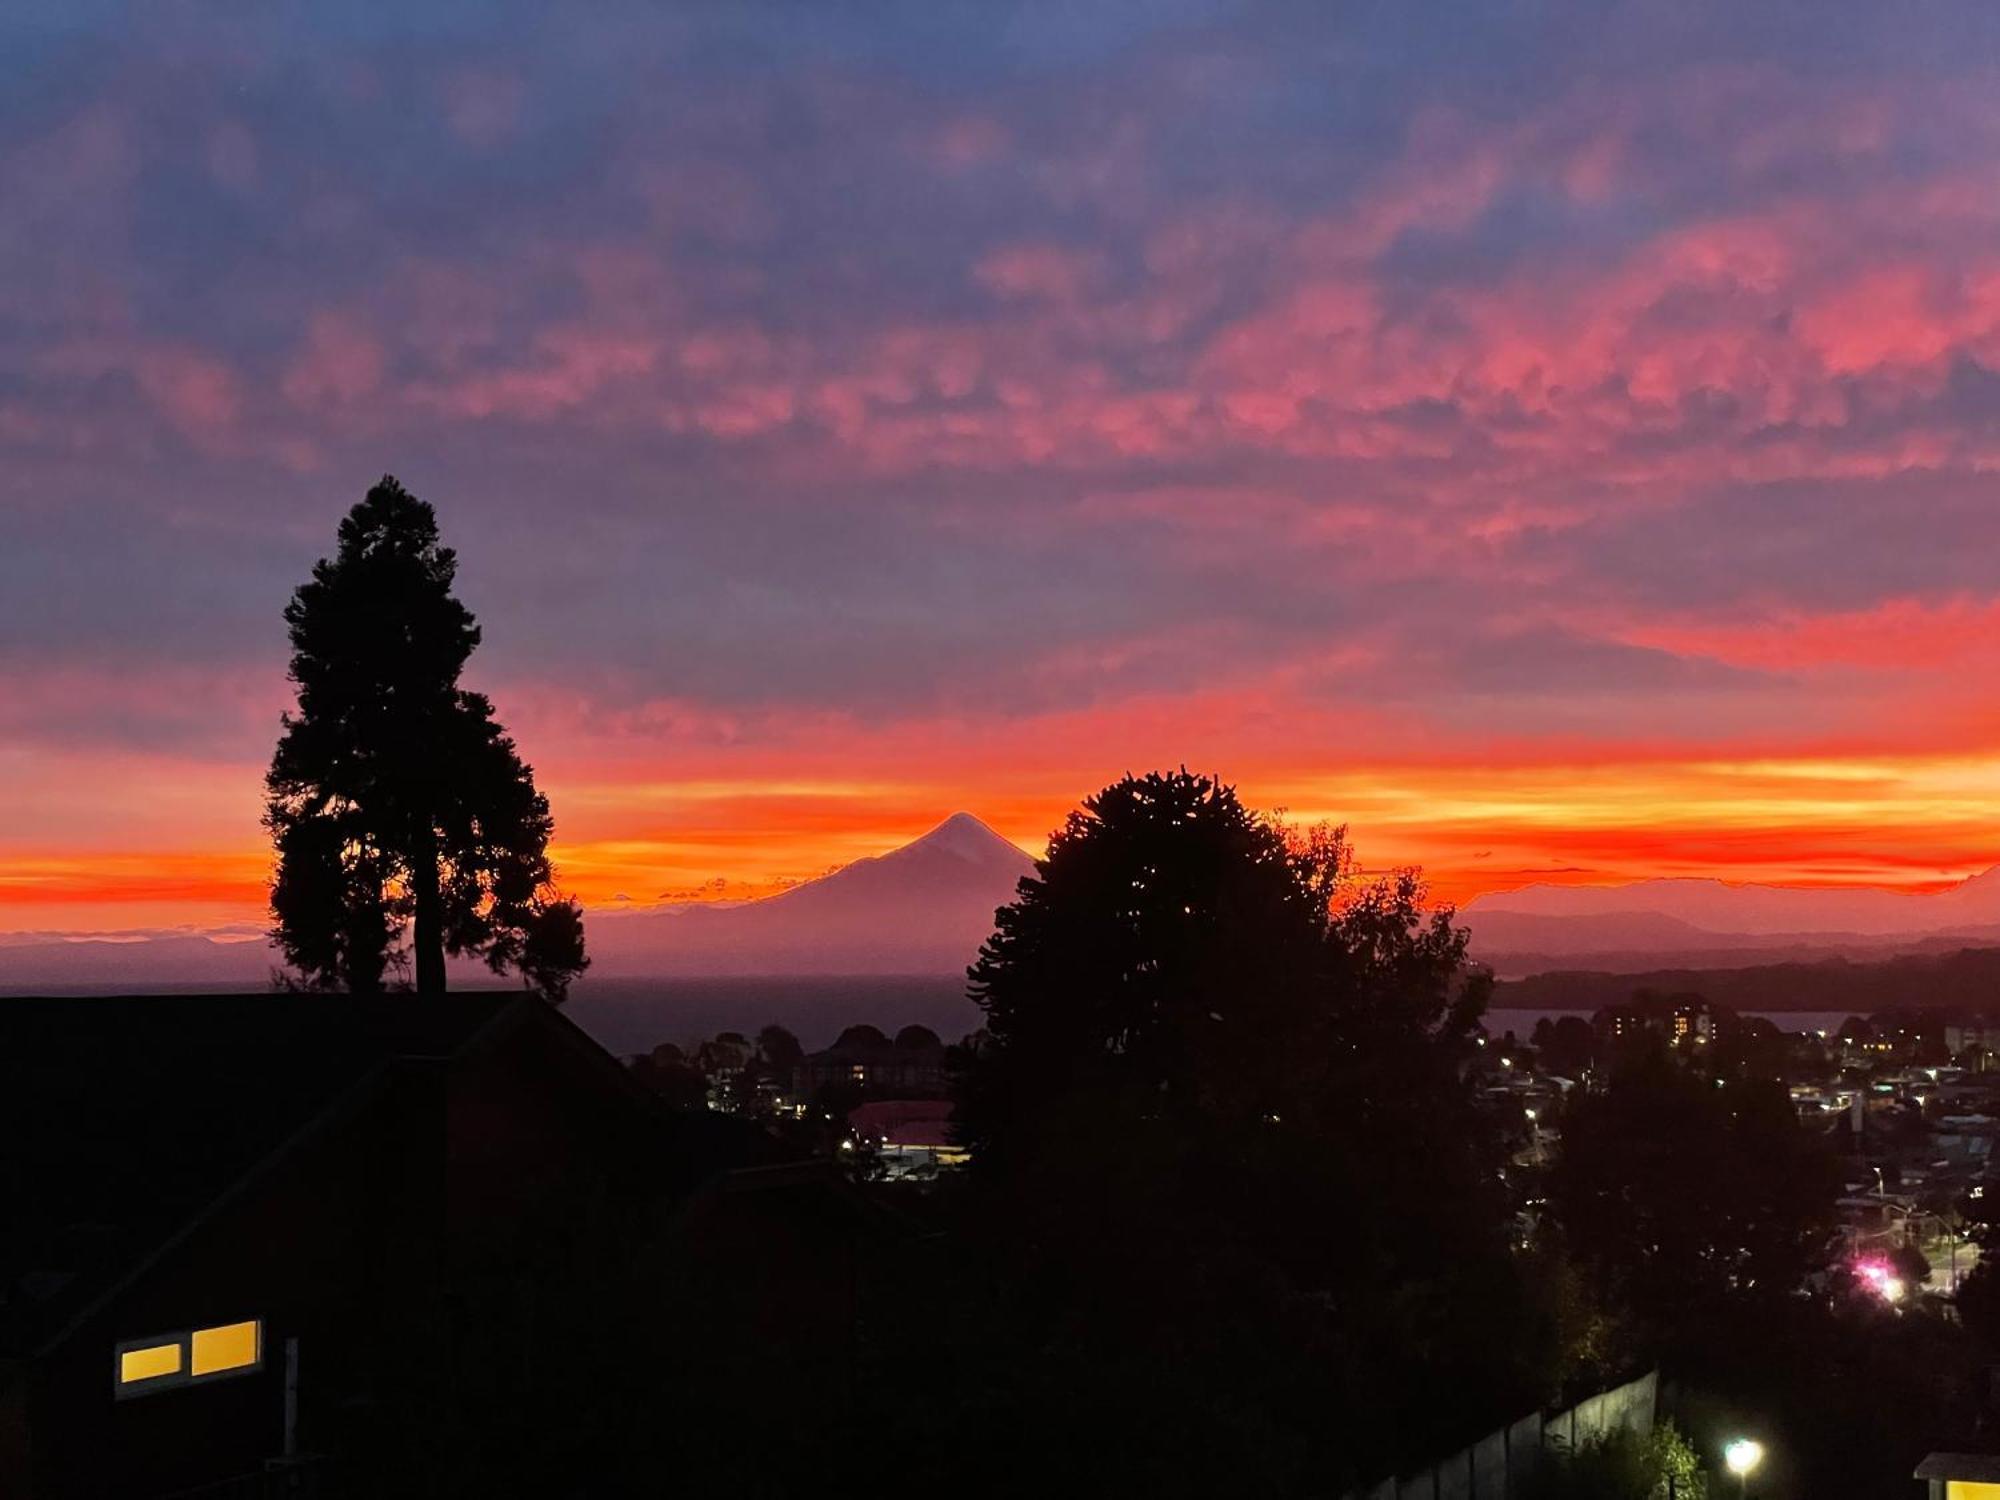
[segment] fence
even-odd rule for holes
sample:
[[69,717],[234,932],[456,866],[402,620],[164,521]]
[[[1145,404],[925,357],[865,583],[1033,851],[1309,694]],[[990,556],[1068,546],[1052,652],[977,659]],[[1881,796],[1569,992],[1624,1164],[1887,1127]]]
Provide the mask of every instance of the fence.
[[1595,1395],[1555,1415],[1531,1414],[1411,1477],[1386,1479],[1371,1488],[1351,1494],[1347,1500],[1509,1500],[1513,1490],[1538,1469],[1550,1447],[1575,1449],[1622,1429],[1648,1436],[1653,1428],[1658,1401],[1658,1374],[1655,1370],[1627,1384]]

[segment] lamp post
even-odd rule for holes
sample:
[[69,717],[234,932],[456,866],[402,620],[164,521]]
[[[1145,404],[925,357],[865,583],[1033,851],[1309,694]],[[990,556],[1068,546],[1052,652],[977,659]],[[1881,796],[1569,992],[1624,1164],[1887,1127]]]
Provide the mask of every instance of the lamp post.
[[1748,1475],[1761,1461],[1764,1451],[1761,1444],[1749,1438],[1739,1438],[1728,1443],[1724,1450],[1725,1465],[1739,1480],[1739,1496],[1746,1495]]

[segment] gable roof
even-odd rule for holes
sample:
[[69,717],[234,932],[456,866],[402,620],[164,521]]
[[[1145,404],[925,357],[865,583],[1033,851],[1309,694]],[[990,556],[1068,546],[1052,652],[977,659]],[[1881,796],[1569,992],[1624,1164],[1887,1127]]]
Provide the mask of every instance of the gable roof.
[[0,999],[0,1232],[0,1352],[21,1352],[49,1334],[63,1317],[117,1278],[364,1082],[398,1061],[450,1059],[521,1007],[542,1002],[504,991],[430,997],[263,994]]

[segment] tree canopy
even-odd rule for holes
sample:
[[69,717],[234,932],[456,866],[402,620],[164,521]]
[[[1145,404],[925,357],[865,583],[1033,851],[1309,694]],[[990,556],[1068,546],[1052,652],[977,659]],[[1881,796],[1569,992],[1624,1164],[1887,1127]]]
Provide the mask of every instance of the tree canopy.
[[968,977],[988,1032],[960,1101],[967,1139],[988,1170],[1029,1149],[1038,1121],[1076,1101],[1148,1130],[1252,1129],[1267,1143],[1270,1124],[1360,1124],[1364,1104],[1389,1106],[1388,1080],[1444,1085],[1473,1038],[1485,988],[1463,982],[1464,934],[1452,928],[1450,911],[1424,912],[1416,874],[1359,882],[1341,829],[1294,833],[1244,807],[1231,787],[1184,771],[1127,778],[1092,797],[1053,835],[1047,856],[997,921]]
[[969,972],[986,1031],[958,1080],[959,1127],[1018,1280],[1047,1294],[1037,1311],[1081,1339],[1109,1339],[1129,1356],[1212,1359],[1211,1377],[1293,1433],[1307,1430],[1294,1400],[1341,1414],[1309,1441],[1339,1448],[1307,1463],[1354,1464],[1348,1479],[1552,1395],[1558,1350],[1515,1256],[1495,1134],[1481,1127],[1464,1073],[1486,987],[1463,966],[1465,937],[1446,910],[1427,911],[1415,872],[1361,879],[1340,829],[1291,830],[1245,807],[1230,786],[1184,771],[1127,778],[1089,798],[1060,828]]
[[318,562],[285,609],[298,707],[287,715],[267,778],[266,820],[279,861],[272,890],[273,936],[305,985],[374,992],[408,971],[420,993],[444,990],[446,955],[474,954],[556,1001],[586,964],[580,908],[556,894],[547,848],[553,825],[548,804],[484,696],[458,687],[460,672],[481,636],[472,615],[452,593],[457,557],[441,544],[434,510],[386,475],[340,523],[335,556]]
[[1652,1333],[1688,1328],[1692,1320],[1753,1299],[1788,1298],[1821,1263],[1839,1188],[1838,1168],[1824,1142],[1800,1126],[1783,1083],[1766,1077],[1721,1078],[1682,1064],[1658,1042],[1627,1052],[1603,1092],[1576,1095],[1562,1119],[1562,1144],[1550,1184],[1551,1207],[1572,1251]]

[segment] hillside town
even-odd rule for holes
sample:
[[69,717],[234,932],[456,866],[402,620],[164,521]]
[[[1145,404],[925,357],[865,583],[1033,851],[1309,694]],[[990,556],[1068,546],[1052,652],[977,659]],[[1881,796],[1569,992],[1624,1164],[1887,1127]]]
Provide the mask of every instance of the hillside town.
[[[1466,1073],[1494,1120],[1511,1126],[1524,1232],[1531,1235],[1539,1172],[1558,1151],[1565,1107],[1574,1093],[1601,1086],[1622,1053],[1663,1045],[1691,1072],[1712,1079],[1753,1074],[1783,1082],[1801,1125],[1826,1141],[1843,1166],[1837,1239],[1841,1258],[1856,1266],[1898,1266],[1893,1277],[1870,1277],[1892,1302],[1908,1295],[1950,1300],[1980,1257],[1974,1226],[1984,1223],[1989,1167],[2000,1199],[2000,1163],[1992,1155],[2000,1130],[2000,1019],[1954,1011],[1898,1009],[1844,1020],[1834,1032],[1787,1030],[1778,1019],[1740,1014],[1695,995],[1638,991],[1629,1002],[1596,1013],[1543,1017],[1526,1037],[1483,1029]],[[892,1038],[866,1023],[847,1026],[829,1047],[808,1054],[789,1030],[769,1025],[753,1038],[731,1031],[684,1046],[669,1042],[625,1060],[635,1079],[664,1099],[758,1122],[808,1142],[863,1180],[923,1182],[966,1162],[951,1135],[951,1069],[982,1045],[977,1033],[948,1046],[926,1027],[906,1026]]]

